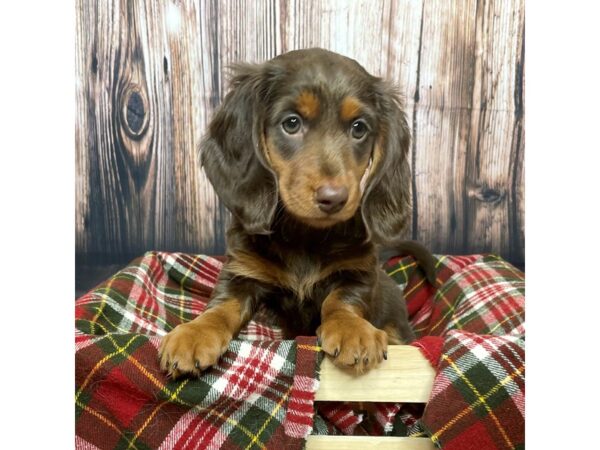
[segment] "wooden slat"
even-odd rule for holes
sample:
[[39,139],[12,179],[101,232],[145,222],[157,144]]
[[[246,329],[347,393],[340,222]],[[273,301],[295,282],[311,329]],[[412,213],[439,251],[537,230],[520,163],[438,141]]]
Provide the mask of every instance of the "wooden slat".
[[76,252],[80,261],[95,264],[128,260],[150,249],[193,252],[224,253],[224,229],[217,221],[221,208],[198,163],[198,149],[201,136],[220,97],[218,81],[218,40],[212,32],[217,12],[212,8],[216,2],[160,2],[112,0],[107,1],[77,0],[76,103],[76,194]]
[[427,243],[438,253],[471,253],[494,252],[519,265],[524,263],[523,140],[523,104],[522,100],[523,72],[523,0],[511,0],[506,2],[459,0],[453,2],[425,2],[418,72],[419,81],[415,99],[414,130],[415,238]]
[[[413,236],[440,253],[494,252],[521,266],[524,260],[524,172],[523,73],[524,1],[460,0],[445,3],[419,0],[305,0],[209,1],[153,2],[145,0],[76,0],[76,251],[79,264],[123,263],[149,249],[223,254],[224,232],[229,217],[197,163],[198,143],[213,112],[227,91],[227,65],[237,61],[260,62],[286,51],[319,45],[358,60],[370,72],[398,83],[406,98],[406,111],[413,128],[413,181],[415,208]],[[128,116],[147,125],[136,137],[127,132]],[[128,94],[138,91],[140,101],[127,104]]]
[[309,436],[307,439],[306,450],[362,450],[374,448],[381,450],[431,450],[435,449],[433,442],[428,438],[394,437],[354,436]]
[[435,371],[416,347],[405,345],[388,346],[388,360],[383,362],[380,366],[366,374],[358,376],[351,375],[339,369],[326,357],[322,363],[319,388],[316,395],[316,400],[325,401],[368,401],[424,403],[428,401],[432,388]]

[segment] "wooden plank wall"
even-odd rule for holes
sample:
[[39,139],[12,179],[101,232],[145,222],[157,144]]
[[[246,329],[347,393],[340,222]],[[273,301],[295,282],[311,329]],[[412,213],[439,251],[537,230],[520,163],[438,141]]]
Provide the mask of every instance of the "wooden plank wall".
[[137,0],[77,0],[76,75],[76,244],[77,264],[122,264],[149,249],[158,249],[221,254],[224,248],[224,227],[228,217],[197,163],[198,144],[210,116],[227,91],[227,65],[237,61],[259,62],[292,49],[320,46],[357,59],[369,72],[398,82],[405,96],[414,136],[412,149],[414,210],[413,235],[439,253],[494,252],[524,267],[524,129],[523,81],[524,0],[357,0],[230,0],[163,1]]

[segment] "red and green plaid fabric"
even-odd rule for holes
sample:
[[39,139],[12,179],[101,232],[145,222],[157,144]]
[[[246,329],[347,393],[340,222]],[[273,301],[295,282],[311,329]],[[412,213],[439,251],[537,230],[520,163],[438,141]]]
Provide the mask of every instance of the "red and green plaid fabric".
[[480,448],[518,448],[523,441],[523,364],[516,349],[506,350],[515,343],[522,351],[523,325],[523,275],[507,263],[492,256],[439,257],[437,271],[439,290],[428,285],[412,258],[391,259],[385,268],[404,290],[411,320],[421,339],[415,343],[439,369],[431,398],[421,419],[422,406],[378,402],[364,414],[343,403],[317,404],[317,415],[313,403],[317,382],[319,355],[315,337],[281,341],[281,331],[270,323],[268,314],[261,311],[233,342],[219,365],[197,379],[168,381],[157,365],[157,347],[161,336],[183,321],[188,321],[203,311],[222,264],[219,260],[200,255],[149,252],[81,298],[76,303],[76,443],[78,448],[302,448],[307,434],[362,434],[429,435],[441,448],[469,448],[470,442]]
[[411,321],[419,339],[415,343],[431,361],[439,360],[431,397],[420,420],[414,422],[414,415],[405,415],[409,435],[429,435],[438,447],[449,450],[518,449],[524,448],[525,359],[524,343],[525,339],[525,282],[523,273],[499,257],[474,255],[461,257],[438,256],[437,279],[439,287],[435,292],[419,288],[423,280],[423,274],[410,272],[412,262],[398,259],[389,262],[387,270],[405,290]]
[[87,449],[189,449],[226,448],[237,449],[302,448],[313,423],[313,400],[317,385],[318,349],[315,338],[299,338],[294,341],[280,340],[277,330],[254,321],[244,330],[245,340],[234,340],[218,366],[206,372],[200,379],[168,380],[160,370],[157,361],[157,350],[160,338],[179,323],[189,320],[202,312],[221,267],[219,260],[207,257],[152,252],[135,261],[110,279],[76,301],[76,447]]

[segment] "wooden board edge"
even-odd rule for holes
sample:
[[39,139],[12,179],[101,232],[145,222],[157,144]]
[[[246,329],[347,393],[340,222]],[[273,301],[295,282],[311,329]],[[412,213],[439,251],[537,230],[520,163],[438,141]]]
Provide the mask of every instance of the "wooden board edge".
[[426,403],[429,399],[435,376],[435,371],[429,362],[416,347],[408,345],[395,345],[388,347],[388,360],[366,374],[356,376],[345,372],[338,368],[326,357],[323,361],[321,366],[319,388],[316,394],[315,401],[346,401],[397,402]]
[[395,437],[387,436],[383,437],[377,436],[319,436],[308,436],[305,449],[310,450],[340,450],[344,449],[351,450],[364,450],[367,448],[376,448],[380,450],[433,450],[436,448],[433,442],[429,438],[413,437]]

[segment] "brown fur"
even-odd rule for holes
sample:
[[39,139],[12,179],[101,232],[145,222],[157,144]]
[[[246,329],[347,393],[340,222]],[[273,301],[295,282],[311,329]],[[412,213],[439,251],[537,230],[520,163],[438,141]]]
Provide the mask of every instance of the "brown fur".
[[[317,228],[325,228],[341,221],[347,220],[355,214],[361,200],[360,181],[368,165],[369,158],[365,157],[360,161],[356,161],[350,154],[342,156],[337,163],[344,168],[336,171],[334,176],[322,170],[323,160],[322,149],[318,142],[314,145],[308,146],[302,152],[289,159],[284,158],[272,139],[267,139],[267,152],[274,171],[278,175],[280,195],[289,213],[297,217],[301,217],[306,223]],[[333,217],[323,214],[313,202],[314,192],[318,187],[327,183],[338,186],[343,184],[349,188],[349,198],[345,208]]]
[[400,335],[398,331],[395,327],[390,325],[385,325],[384,330],[387,335],[388,339],[388,343],[394,345],[405,344],[406,342]]
[[298,98],[296,102],[297,110],[304,118],[312,120],[316,118],[319,114],[319,101],[317,97],[312,93],[307,91],[303,91]]
[[344,121],[348,122],[358,117],[360,113],[361,109],[361,104],[359,100],[352,96],[348,96],[342,100],[340,110],[340,118]]
[[327,296],[321,308],[322,324],[317,331],[324,352],[333,356],[336,364],[343,368],[349,368],[358,373],[366,372],[386,358],[387,336],[385,332],[375,327],[365,319],[366,312],[361,306],[348,303],[345,299],[345,294],[343,290],[335,290]]
[[231,339],[239,332],[241,325],[248,320],[248,311],[244,312],[242,306],[234,297],[216,304],[191,322],[179,325],[162,340],[159,352],[161,363],[161,368],[166,371],[174,378],[187,373],[199,375],[201,371],[215,364],[226,350]]
[[[338,366],[361,374],[386,359],[387,342],[409,342],[415,337],[408,323],[405,301],[395,283],[380,269],[377,255],[382,245],[394,248],[396,253],[413,253],[433,281],[433,260],[427,250],[415,242],[403,241],[410,218],[409,128],[398,98],[390,84],[372,76],[353,60],[319,49],[290,52],[260,65],[238,65],[232,88],[211,123],[202,147],[202,164],[221,201],[232,211],[232,223],[227,234],[227,259],[206,312],[188,324],[178,325],[161,343],[161,366],[173,376],[196,374],[205,367],[215,364],[228,343],[261,305],[274,312],[287,337],[319,334],[322,348]],[[323,185],[347,189],[347,198],[338,210],[325,211],[316,199],[316,193]],[[291,131],[282,126],[288,117],[301,117],[301,127]],[[364,122],[367,132],[356,135],[350,125],[356,120]]]

